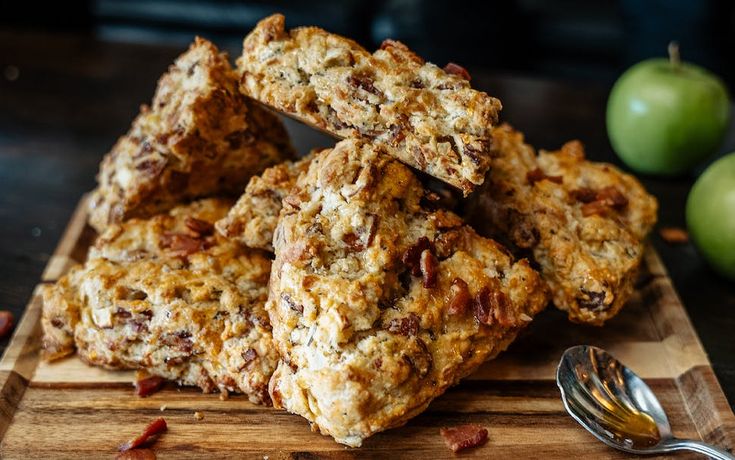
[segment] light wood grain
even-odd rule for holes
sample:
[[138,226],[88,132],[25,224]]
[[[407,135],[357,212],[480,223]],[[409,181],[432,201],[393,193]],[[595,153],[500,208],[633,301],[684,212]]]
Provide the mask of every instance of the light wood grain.
[[[113,458],[117,445],[141,430],[153,418],[164,415],[170,428],[153,446],[159,458],[255,458],[259,459],[364,458],[457,458],[442,444],[439,427],[470,422],[485,425],[491,433],[487,446],[460,455],[467,458],[583,458],[608,459],[628,458],[624,454],[605,447],[576,424],[564,411],[554,379],[557,362],[564,348],[581,343],[603,346],[643,376],[656,393],[668,413],[676,435],[706,440],[727,448],[735,447],[735,420],[695,332],[656,253],[649,249],[636,293],[621,314],[602,329],[569,324],[562,313],[552,310],[543,313],[500,359],[485,364],[479,371],[432,403],[427,411],[400,428],[376,435],[358,449],[348,449],[311,430],[303,418],[265,407],[253,405],[238,395],[223,401],[216,395],[206,395],[193,388],[179,388],[172,384],[148,398],[135,398],[131,384],[133,372],[115,372],[89,367],[74,357],[50,364],[39,360],[41,304],[37,289],[0,364],[0,387],[3,397],[0,403],[0,457],[9,459],[74,458]],[[55,280],[74,263],[82,262],[95,233],[83,224],[86,217],[81,203],[44,275],[44,280]],[[195,410],[205,415],[201,421],[194,418]],[[677,454],[676,459],[698,457]]]

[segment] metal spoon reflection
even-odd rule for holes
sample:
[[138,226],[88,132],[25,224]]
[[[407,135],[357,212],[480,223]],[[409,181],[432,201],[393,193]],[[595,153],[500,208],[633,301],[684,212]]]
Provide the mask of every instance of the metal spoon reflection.
[[638,454],[650,454],[686,450],[702,453],[716,459],[735,460],[733,456],[722,449],[694,440],[682,440],[673,437],[668,419],[658,400],[648,386],[633,372],[605,351],[593,346],[581,345],[566,349],[557,368],[557,381],[565,408],[574,419],[601,441],[610,446],[626,452]]

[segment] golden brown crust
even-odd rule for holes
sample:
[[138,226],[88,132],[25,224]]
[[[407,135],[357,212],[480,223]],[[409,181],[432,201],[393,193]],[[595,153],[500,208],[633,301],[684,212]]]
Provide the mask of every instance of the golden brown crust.
[[525,259],[516,263],[499,243],[480,237],[451,212],[427,209],[425,191],[411,170],[382,151],[378,146],[347,139],[315,157],[306,173],[287,197],[274,238],[275,254],[267,306],[277,345],[282,358],[269,386],[274,405],[304,416],[322,432],[347,445],[359,446],[364,438],[382,430],[399,426],[425,409],[429,402],[508,346],[517,333],[548,302],[546,286]]
[[108,227],[91,249],[87,263],[75,268],[54,285],[45,287],[43,311],[44,349],[49,360],[77,351],[81,359],[90,364],[113,369],[144,369],[148,372],[187,385],[197,385],[207,392],[218,390],[245,393],[253,403],[269,403],[267,384],[277,362],[270,326],[264,307],[271,262],[263,252],[245,248],[214,233],[213,222],[223,217],[232,204],[229,200],[205,199],[146,220],[136,219]]
[[470,200],[467,207],[469,220],[481,234],[497,238],[523,251],[530,251],[541,268],[543,277],[550,284],[555,305],[566,312],[573,321],[600,325],[617,314],[632,293],[634,280],[642,258],[645,238],[656,221],[657,202],[634,177],[623,173],[612,165],[586,161],[581,143],[574,141],[565,144],[559,151],[536,154],[532,147],[524,143],[523,135],[505,124],[493,131],[495,156],[485,184]]
[[502,104],[482,91],[473,90],[467,80],[424,61],[399,42],[388,40],[373,55],[353,41],[315,27],[307,27],[286,31],[283,16],[276,14],[261,21],[244,41],[242,55],[238,61],[238,69],[241,73],[240,89],[246,94],[268,105],[343,138],[360,138],[381,143],[389,154],[412,166],[459,188],[466,194],[483,181],[489,165],[490,129],[497,119]]
[[197,38],[186,53],[180,56],[160,79],[151,107],[143,106],[127,134],[121,137],[102,162],[98,176],[98,185],[90,202],[90,224],[100,232],[109,224],[120,222],[132,217],[147,217],[167,210],[177,204],[193,198],[225,193],[238,194],[251,175],[258,173],[269,166],[290,158],[292,152],[285,129],[277,117],[241,95],[237,88],[237,78],[228,61],[227,56],[206,40]]
[[282,205],[282,201],[296,183],[298,177],[307,170],[314,152],[296,161],[289,161],[279,164],[267,169],[261,174],[251,178],[243,194],[225,217],[216,223],[216,228],[223,236],[234,239],[249,247],[262,249],[273,252],[272,239]]

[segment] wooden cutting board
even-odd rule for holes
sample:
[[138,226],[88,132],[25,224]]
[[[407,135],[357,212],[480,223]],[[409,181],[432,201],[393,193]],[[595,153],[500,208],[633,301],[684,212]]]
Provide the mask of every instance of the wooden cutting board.
[[[115,372],[89,367],[74,357],[50,365],[39,360],[41,303],[37,289],[0,363],[0,386],[3,398],[0,404],[0,456],[5,459],[90,458],[114,458],[118,444],[141,431],[149,421],[164,415],[170,428],[152,446],[160,459],[205,458],[309,459],[314,458],[419,458],[424,460],[456,457],[444,445],[438,428],[469,422],[483,424],[490,431],[487,445],[458,455],[469,458],[595,458],[627,458],[594,439],[565,413],[554,379],[556,365],[564,349],[575,344],[592,344],[605,348],[641,375],[655,391],[671,420],[676,436],[700,439],[731,449],[735,446],[735,418],[714,375],[712,367],[657,254],[649,248],[634,297],[621,314],[602,328],[571,325],[560,312],[551,309],[541,314],[506,353],[433,402],[427,411],[403,427],[373,436],[360,449],[350,449],[311,431],[304,418],[250,403],[238,395],[224,401],[193,388],[179,388],[172,384],[148,398],[135,397],[132,389],[133,372]],[[43,275],[44,284],[58,279],[71,265],[83,261],[95,234],[87,225],[82,200]],[[200,421],[194,416],[195,411],[204,416]]]

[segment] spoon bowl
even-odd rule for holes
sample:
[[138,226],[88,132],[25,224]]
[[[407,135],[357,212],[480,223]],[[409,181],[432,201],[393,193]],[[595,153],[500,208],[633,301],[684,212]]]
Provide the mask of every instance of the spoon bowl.
[[607,445],[626,452],[638,454],[648,454],[687,450],[696,451],[717,459],[735,459],[732,455],[722,449],[692,440],[681,440],[674,437],[666,414],[655,395],[642,379],[604,350],[593,346],[581,345],[566,349],[557,368],[557,382],[565,408],[570,415],[587,430]]

